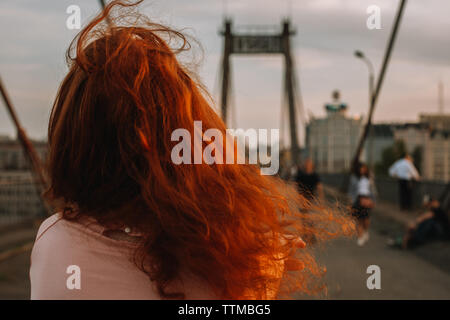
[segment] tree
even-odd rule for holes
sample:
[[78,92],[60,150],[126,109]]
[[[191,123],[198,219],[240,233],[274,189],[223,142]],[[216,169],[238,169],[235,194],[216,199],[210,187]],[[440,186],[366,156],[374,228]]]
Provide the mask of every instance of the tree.
[[423,150],[422,146],[417,146],[412,153],[412,157],[414,164],[417,169],[419,173],[421,173],[422,163],[422,156]]
[[387,176],[390,167],[395,161],[399,159],[407,152],[405,144],[403,140],[396,140],[392,145],[386,148],[382,152],[382,156],[381,161],[377,162],[375,166],[375,171],[376,175]]

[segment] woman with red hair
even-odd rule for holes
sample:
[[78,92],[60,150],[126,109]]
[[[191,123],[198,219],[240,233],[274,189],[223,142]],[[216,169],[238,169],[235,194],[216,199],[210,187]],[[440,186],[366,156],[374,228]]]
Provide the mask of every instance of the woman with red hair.
[[226,135],[226,127],[211,107],[207,93],[191,73],[177,60],[177,54],[189,49],[189,43],[183,34],[161,25],[152,23],[133,9],[135,4],[115,0],[97,17],[85,27],[74,41],[68,51],[69,71],[59,89],[50,118],[48,134],[49,146],[48,171],[50,186],[46,194],[58,212],[41,225],[33,250],[30,274],[32,299],[150,299],[173,298],[198,299],[271,299],[285,297],[294,291],[309,294],[324,288],[318,281],[323,272],[308,249],[296,250],[304,246],[299,237],[313,232],[317,239],[328,239],[351,232],[352,226],[348,219],[330,210],[317,207],[318,214],[303,215],[301,208],[312,207],[293,187],[274,177],[261,175],[258,166],[246,164],[173,164],[171,151],[175,143],[171,139],[171,132],[182,127],[194,135],[194,121],[202,121],[203,129],[216,128]]

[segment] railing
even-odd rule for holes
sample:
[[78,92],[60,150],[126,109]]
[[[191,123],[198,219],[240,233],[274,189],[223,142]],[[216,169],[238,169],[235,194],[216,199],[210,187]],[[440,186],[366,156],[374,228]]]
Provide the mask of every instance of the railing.
[[16,179],[9,181],[5,181],[5,179],[0,179],[0,226],[6,226],[15,224],[41,217],[45,211],[39,196],[33,182],[28,179],[23,179],[23,181]]
[[[415,183],[414,188],[413,201],[413,205],[416,209],[421,206],[425,195],[428,195],[438,197],[442,194],[446,186],[446,182],[432,181],[420,181]],[[375,177],[375,183],[379,199],[385,201],[396,204],[399,204],[399,197],[398,184],[397,180],[389,177]],[[337,188],[342,188],[343,184],[344,184],[345,174],[341,173],[332,174],[329,173],[325,174],[319,174],[324,184]]]

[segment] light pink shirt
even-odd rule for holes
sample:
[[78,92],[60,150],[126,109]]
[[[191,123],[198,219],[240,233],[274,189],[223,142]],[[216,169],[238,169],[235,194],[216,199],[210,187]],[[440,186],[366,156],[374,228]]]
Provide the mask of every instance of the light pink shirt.
[[[61,214],[55,214],[43,222],[39,229],[31,256],[30,280],[31,284],[31,299],[140,299],[161,299],[153,283],[149,280],[148,276],[135,265],[132,258],[136,244],[128,241],[114,240],[103,235],[103,227],[98,224],[83,224],[62,219]],[[192,277],[182,277],[183,281],[181,289],[185,294],[187,299],[216,299],[208,287],[199,281],[192,280]],[[80,283],[80,289],[76,288],[76,283]]]

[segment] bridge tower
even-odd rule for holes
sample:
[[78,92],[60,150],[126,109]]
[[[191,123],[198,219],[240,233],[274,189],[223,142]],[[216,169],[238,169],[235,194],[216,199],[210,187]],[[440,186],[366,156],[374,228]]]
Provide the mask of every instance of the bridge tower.
[[242,32],[234,32],[232,28],[232,21],[229,19],[225,19],[223,28],[220,33],[224,39],[224,48],[222,65],[221,94],[221,115],[224,122],[227,122],[227,115],[229,100],[229,95],[231,82],[230,71],[230,56],[234,54],[242,55],[261,54],[280,54],[284,56],[284,94],[288,103],[289,126],[291,151],[291,159],[294,164],[299,163],[299,155],[300,151],[298,141],[297,130],[296,104],[294,63],[291,53],[291,46],[290,37],[296,33],[291,27],[289,20],[283,20],[281,31],[275,32],[268,32],[266,28],[259,29],[255,28],[256,32],[249,30]]

